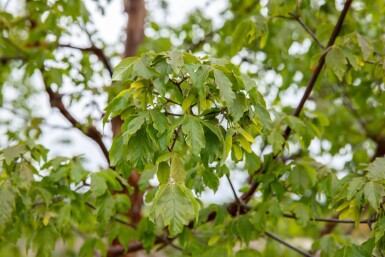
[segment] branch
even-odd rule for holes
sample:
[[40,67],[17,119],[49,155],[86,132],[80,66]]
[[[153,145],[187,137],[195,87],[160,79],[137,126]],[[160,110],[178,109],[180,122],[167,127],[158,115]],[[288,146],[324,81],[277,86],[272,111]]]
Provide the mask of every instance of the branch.
[[78,129],[85,135],[90,138],[98,144],[104,155],[108,163],[110,163],[109,157],[109,153],[102,139],[101,133],[97,130],[95,126],[92,124],[85,128],[83,126],[79,121],[75,119],[65,106],[62,100],[62,95],[53,91],[51,87],[47,85],[43,69],[40,69],[43,78],[43,82],[45,86],[46,91],[49,96],[51,106],[57,108],[64,117],[71,123],[73,127]]
[[320,42],[320,41],[308,26],[301,20],[299,15],[297,15],[290,13],[291,17],[297,21],[301,26],[301,27],[305,29],[305,30],[313,39],[322,49],[325,49],[324,45]]
[[185,80],[187,78],[183,78],[181,81],[177,82],[173,80],[170,79],[170,80],[178,89],[183,96],[183,91],[181,87],[181,85]]
[[74,49],[86,52],[91,52],[95,54],[98,58],[104,65],[108,71],[111,77],[112,77],[113,73],[113,69],[108,58],[104,53],[103,49],[97,47],[93,45],[91,47],[85,48],[80,47],[71,45],[69,44],[58,44],[59,47],[68,48]]
[[[139,242],[127,246],[127,251],[124,246],[120,245],[112,245],[108,247],[108,257],[116,257],[120,256],[125,253],[130,253],[139,251],[145,249],[143,244]],[[176,245],[172,243],[172,239],[168,239],[166,235],[166,237],[158,236],[155,241],[154,245],[158,244],[163,243],[163,245],[169,245],[175,249],[180,250],[178,251],[183,251],[183,249]]]
[[231,180],[230,179],[229,175],[226,175],[226,177],[228,181],[234,196],[237,203],[238,203],[238,206],[237,215],[241,214],[240,213],[240,208],[241,206],[244,207],[246,206],[244,202],[238,197],[235,189],[233,185]]
[[183,114],[179,114],[173,113],[166,111],[164,111],[164,114],[167,116],[171,116],[169,115],[174,116],[183,116]]
[[[357,222],[353,220],[342,220],[335,218],[310,218],[310,221],[319,222],[333,223],[342,224],[354,224]],[[357,223],[364,224],[370,224],[377,221],[378,220],[374,218],[371,218],[367,219],[361,220]],[[293,219],[297,219],[297,217],[295,215],[291,214],[283,214],[283,217]]]
[[314,256],[292,245],[285,241],[273,234],[267,231],[265,231],[265,233],[267,236],[280,243],[297,252],[304,256],[309,257],[314,257]]
[[0,63],[6,64],[8,61],[19,60],[24,60],[25,58],[21,56],[0,56]]
[[[325,63],[325,60],[327,52],[325,52],[321,57],[311,79],[306,87],[306,89],[303,96],[302,96],[301,100],[293,114],[293,116],[298,117],[302,110],[305,103],[309,97],[319,76],[322,69]],[[330,48],[334,43],[342,27],[343,22],[350,7],[353,0],[347,0],[336,24],[333,31],[326,48]],[[288,125],[284,133],[284,137],[286,141],[290,135],[291,131],[291,129]]]
[[201,39],[197,42],[190,45],[186,50],[188,52],[193,51],[200,47],[205,43],[219,31],[216,30],[214,30],[210,32],[205,35],[204,38]]
[[172,152],[173,149],[179,136],[179,133],[182,127],[180,124],[177,129],[174,132],[174,138],[171,146],[169,147],[168,148],[169,152]]
[[[137,229],[137,226],[136,225],[123,220],[115,216],[114,215],[113,220],[117,221],[117,222],[132,228],[135,229]],[[96,208],[93,204],[87,201],[86,200],[85,204],[92,209],[95,210]]]
[[345,91],[345,93],[343,96],[343,102],[345,106],[357,120],[361,127],[365,132],[368,137],[373,139],[375,137],[370,131],[367,127],[365,122],[359,114],[357,110],[353,107],[353,105],[351,101]]

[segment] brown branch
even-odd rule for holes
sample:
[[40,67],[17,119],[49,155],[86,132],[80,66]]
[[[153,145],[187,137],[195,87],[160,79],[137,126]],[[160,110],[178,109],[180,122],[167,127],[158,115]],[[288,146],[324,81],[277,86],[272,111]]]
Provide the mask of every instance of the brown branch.
[[265,231],[265,234],[272,239],[278,242],[295,251],[299,253],[304,256],[309,257],[314,257],[314,256],[296,247],[285,241],[273,234],[267,231]]
[[[298,117],[300,114],[303,108],[305,103],[309,97],[319,76],[322,69],[325,63],[325,60],[327,52],[325,52],[321,57],[311,79],[306,87],[306,89],[296,109],[293,114],[293,116]],[[335,26],[326,48],[330,48],[334,43],[342,27],[343,22],[350,7],[353,0],[347,0],[344,5],[344,7]],[[284,133],[284,137],[286,141],[290,135],[291,131],[291,129],[288,125]]]
[[103,50],[103,49],[97,47],[93,45],[90,47],[83,48],[81,47],[75,46],[68,44],[59,44],[58,47],[69,48],[79,50],[83,52],[91,52],[95,54],[98,58],[104,65],[108,71],[110,76],[112,77],[113,73],[113,69],[108,58],[105,54]]
[[164,114],[167,116],[171,116],[169,115],[174,116],[183,116],[183,114],[179,114],[173,113],[166,111],[164,111]]
[[169,152],[172,152],[173,149],[179,136],[180,131],[182,127],[182,125],[179,125],[177,129],[174,132],[174,138],[171,146],[169,147],[168,148]]
[[[123,220],[115,216],[114,215],[113,220],[115,220],[117,222],[132,228],[135,229],[137,229],[137,226],[134,224]],[[89,207],[94,210],[96,210],[96,207],[91,203],[87,201],[84,203]]]
[[0,63],[5,64],[10,61],[24,60],[25,58],[21,56],[0,56]]
[[[143,244],[139,242],[138,242],[130,244],[127,248],[127,249],[123,246],[119,244],[120,245],[110,245],[108,248],[108,257],[116,257],[120,256],[125,253],[131,253],[139,251],[145,249]],[[184,250],[180,247],[172,243],[173,240],[167,238],[166,234],[165,237],[161,236],[158,236],[155,240],[154,245],[161,244],[161,243],[164,245],[168,245],[180,251]]]
[[49,97],[50,102],[51,106],[57,108],[64,117],[71,123],[73,127],[78,129],[85,135],[90,138],[95,142],[96,142],[102,151],[108,163],[110,163],[109,157],[109,153],[102,139],[101,133],[97,130],[95,126],[91,124],[87,127],[84,128],[83,124],[82,124],[72,116],[72,115],[67,109],[64,104],[62,100],[62,96],[58,93],[53,91],[51,87],[46,83],[46,79],[44,75],[44,69],[40,69],[43,78],[43,82],[45,85],[45,89]]
[[294,14],[290,13],[291,17],[298,22],[301,26],[313,39],[322,49],[325,49],[324,45],[323,45],[317,37],[309,27],[301,20],[299,15]]
[[[353,220],[341,220],[337,218],[310,218],[310,221],[319,222],[331,223],[344,224],[354,224],[357,222]],[[377,219],[373,218],[368,218],[370,219],[366,219],[358,221],[358,223],[363,224],[370,224],[377,221]],[[293,219],[297,219],[297,217],[293,214],[283,214],[283,217]]]

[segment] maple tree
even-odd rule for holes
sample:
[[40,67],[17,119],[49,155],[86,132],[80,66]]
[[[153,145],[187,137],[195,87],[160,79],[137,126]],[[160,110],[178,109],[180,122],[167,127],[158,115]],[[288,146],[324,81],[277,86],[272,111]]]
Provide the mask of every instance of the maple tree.
[[[122,59],[116,46],[107,45],[92,29],[92,15],[81,0],[31,0],[20,2],[23,10],[16,13],[4,8],[0,11],[0,86],[1,90],[0,110],[8,115],[0,118],[3,130],[0,157],[0,256],[132,256],[139,252],[163,252],[170,256],[384,256],[385,226],[384,209],[385,159],[384,82],[385,74],[384,37],[385,7],[381,1],[293,1],[271,0],[267,1],[229,0],[227,9],[220,14],[221,26],[216,26],[199,9],[191,13],[185,23],[179,27],[157,23],[146,13],[144,0],[125,0],[125,12],[129,15]],[[94,142],[106,159],[106,165],[95,172],[88,169],[86,160],[80,156],[64,157],[51,154],[40,142],[48,118],[39,115],[31,101],[42,91],[52,105],[72,127],[63,130],[75,129]],[[234,195],[230,202],[207,204],[201,194],[208,190],[219,193],[221,180]],[[77,29],[88,38],[89,47],[81,47],[68,39]],[[99,97],[109,100],[102,113],[96,116],[90,109],[100,107],[94,100]],[[237,171],[248,176],[238,191],[232,180]],[[113,138],[110,146],[105,130],[111,122]],[[86,108],[70,108],[82,101],[90,101]],[[66,85],[78,90],[73,94],[63,93]],[[98,2],[101,12],[109,3]],[[13,89],[18,97],[6,95]],[[162,4],[161,12],[167,10],[166,1]],[[152,31],[144,37],[144,27]],[[110,62],[120,59],[114,67]]]

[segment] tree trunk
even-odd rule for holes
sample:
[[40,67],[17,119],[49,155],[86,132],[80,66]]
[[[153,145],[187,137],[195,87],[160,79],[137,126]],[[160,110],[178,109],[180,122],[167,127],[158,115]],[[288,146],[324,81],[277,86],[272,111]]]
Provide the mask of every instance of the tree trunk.
[[[122,58],[126,58],[137,54],[137,50],[139,46],[143,41],[144,37],[144,25],[146,13],[144,0],[124,0],[125,11],[128,15],[128,19],[126,29],[126,36],[124,54],[123,52]],[[136,171],[132,171],[132,173],[128,179],[128,183],[134,188],[134,192],[129,196],[131,201],[131,208],[128,210],[127,215],[130,219],[132,224],[138,224],[141,219],[141,210],[142,206],[143,196],[138,187],[138,184],[140,176]],[[121,126],[123,122],[120,117],[116,117],[112,119],[112,131],[114,137],[118,135],[121,130]],[[128,254],[124,256],[135,256],[135,254]],[[119,244],[119,242],[115,241],[114,244]]]

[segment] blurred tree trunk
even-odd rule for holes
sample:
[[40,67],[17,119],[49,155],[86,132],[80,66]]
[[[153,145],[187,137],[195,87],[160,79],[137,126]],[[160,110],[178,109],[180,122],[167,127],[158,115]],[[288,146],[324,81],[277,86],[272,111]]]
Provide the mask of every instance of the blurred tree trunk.
[[[143,42],[144,36],[144,25],[146,13],[145,5],[144,0],[124,0],[124,9],[128,16],[127,26],[125,31],[126,36],[124,54],[123,52],[122,58],[126,58],[128,57],[137,55],[137,50],[139,46]],[[131,208],[129,209],[127,214],[130,219],[132,223],[137,224],[141,221],[141,214],[142,202],[143,196],[139,190],[138,185],[139,177],[140,177],[138,173],[133,170],[131,175],[128,179],[128,183],[134,188],[134,192],[130,196],[131,204]],[[114,137],[120,133],[122,123],[123,123],[119,116],[112,119],[112,131]],[[137,256],[134,254],[128,254],[124,256]]]

